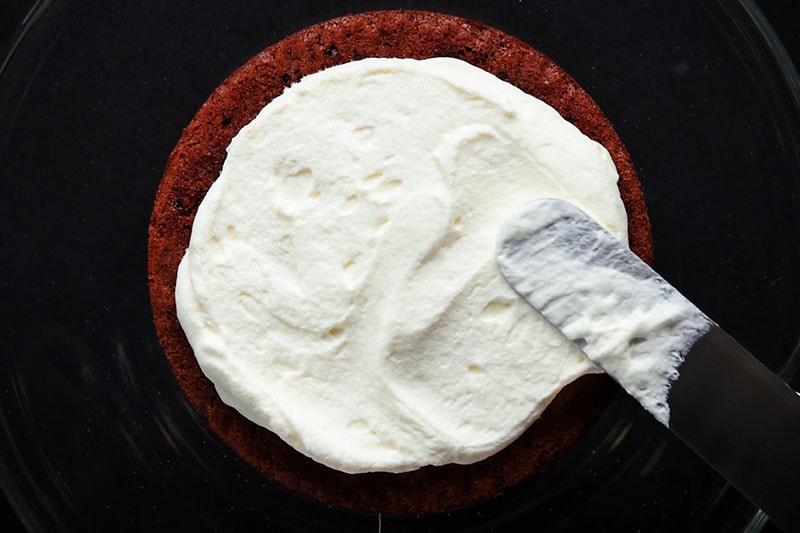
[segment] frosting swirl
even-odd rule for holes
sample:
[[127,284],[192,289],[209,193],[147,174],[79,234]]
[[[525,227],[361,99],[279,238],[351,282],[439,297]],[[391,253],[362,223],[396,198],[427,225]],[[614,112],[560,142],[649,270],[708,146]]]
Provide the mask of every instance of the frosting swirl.
[[534,421],[563,386],[596,367],[505,283],[494,260],[496,230],[515,207],[536,198],[558,197],[576,204],[625,241],[627,218],[618,190],[616,169],[605,149],[579,132],[549,106],[480,69],[454,59],[438,58],[421,61],[406,59],[364,59],[307,76],[270,103],[231,142],[223,169],[198,209],[189,247],[179,267],[176,291],[177,313],[203,372],[212,380],[222,400],[315,460],[343,472],[408,471],[427,465],[476,462],[504,448]]

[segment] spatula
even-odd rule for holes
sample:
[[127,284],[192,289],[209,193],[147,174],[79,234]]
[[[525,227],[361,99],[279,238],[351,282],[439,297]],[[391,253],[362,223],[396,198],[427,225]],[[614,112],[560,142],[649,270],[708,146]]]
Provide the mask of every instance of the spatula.
[[568,202],[551,198],[530,202],[504,222],[497,237],[497,261],[504,278],[526,300],[649,411],[786,531],[800,531],[800,397],[783,381],[776,376],[673,287],[589,216]]

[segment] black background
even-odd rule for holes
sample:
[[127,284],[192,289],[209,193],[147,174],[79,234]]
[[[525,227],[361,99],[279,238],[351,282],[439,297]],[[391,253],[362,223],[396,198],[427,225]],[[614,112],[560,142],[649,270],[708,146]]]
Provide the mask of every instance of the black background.
[[[800,63],[800,7],[799,2],[788,2],[784,0],[762,0],[757,2],[783,42],[796,66]],[[18,0],[2,0],[0,4],[0,57],[4,57],[10,47],[22,21],[26,14],[31,2]],[[5,532],[24,531],[23,526],[6,502],[5,498],[0,498],[0,522]],[[766,531],[774,531],[774,526],[768,526]]]

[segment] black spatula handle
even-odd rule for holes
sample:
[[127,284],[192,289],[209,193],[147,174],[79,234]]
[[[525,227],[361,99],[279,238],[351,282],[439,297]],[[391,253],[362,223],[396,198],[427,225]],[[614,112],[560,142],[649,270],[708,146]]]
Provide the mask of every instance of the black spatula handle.
[[679,369],[680,375],[672,385],[669,397],[671,430],[682,439],[749,499],[765,511],[772,520],[786,531],[800,531],[800,396],[721,329],[716,326],[696,342]]

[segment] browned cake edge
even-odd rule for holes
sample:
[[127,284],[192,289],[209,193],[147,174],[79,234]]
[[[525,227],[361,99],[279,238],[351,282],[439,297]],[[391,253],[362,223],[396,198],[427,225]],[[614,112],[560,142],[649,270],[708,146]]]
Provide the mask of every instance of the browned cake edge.
[[597,105],[576,82],[545,56],[519,40],[474,21],[437,13],[399,10],[355,14],[320,23],[292,35],[259,53],[222,83],[190,122],[169,158],[156,198],[149,230],[149,282],[154,319],[160,341],[182,389],[202,420],[218,437],[263,475],[292,491],[325,504],[357,510],[388,513],[419,514],[453,509],[491,498],[544,470],[583,434],[599,418],[616,389],[607,376],[585,376],[565,389],[532,427],[507,448],[478,464],[429,467],[405,474],[380,473],[349,475],[327,468],[296,452],[271,432],[252,423],[221,402],[211,382],[202,373],[176,317],[174,289],[178,264],[187,248],[196,209],[220,171],[232,137],[285,88],[306,75],[334,65],[367,57],[407,57],[420,59],[439,56],[457,57],[485,70],[549,104],[587,135],[607,147],[619,171],[619,189],[628,214],[631,248],[647,262],[652,262],[650,225],[640,184],[626,149]]

